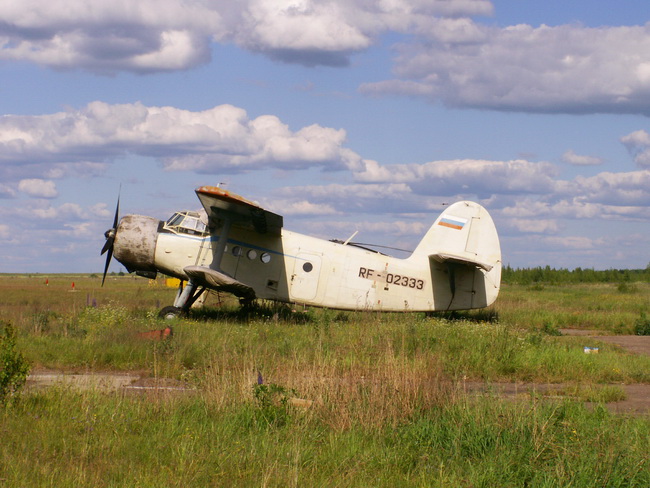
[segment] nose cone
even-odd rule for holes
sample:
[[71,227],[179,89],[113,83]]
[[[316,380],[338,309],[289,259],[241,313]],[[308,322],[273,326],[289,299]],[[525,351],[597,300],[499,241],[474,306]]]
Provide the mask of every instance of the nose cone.
[[123,264],[129,272],[138,271],[156,271],[154,260],[155,249],[159,226],[161,222],[157,219],[150,217],[138,215],[127,215],[121,219],[115,233],[114,250],[114,257]]

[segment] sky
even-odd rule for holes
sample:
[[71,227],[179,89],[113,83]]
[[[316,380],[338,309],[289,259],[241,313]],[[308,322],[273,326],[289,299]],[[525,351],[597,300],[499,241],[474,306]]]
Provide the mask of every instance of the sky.
[[[284,216],[286,229],[326,238],[346,239],[358,230],[355,241],[412,250],[447,204],[460,200],[478,201],[490,211],[499,232],[504,264],[516,267],[644,268],[650,264],[650,17],[646,0],[491,0],[113,0],[4,0],[0,4],[0,273],[102,272],[104,260],[100,253],[120,195],[120,214],[137,213],[165,220],[175,211],[201,208],[193,189],[203,185],[220,185]],[[124,270],[115,260],[110,271]]]

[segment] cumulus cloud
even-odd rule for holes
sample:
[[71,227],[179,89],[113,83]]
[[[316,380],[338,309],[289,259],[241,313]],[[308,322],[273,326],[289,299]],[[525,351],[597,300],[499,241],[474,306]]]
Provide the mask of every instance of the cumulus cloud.
[[639,130],[621,138],[621,141],[626,147],[632,156],[637,165],[641,167],[646,167],[650,168],[650,134],[643,130]]
[[513,228],[520,232],[536,234],[558,234],[560,227],[557,221],[552,219],[510,219],[507,223],[508,226]]
[[562,161],[572,165],[581,166],[601,165],[603,163],[603,159],[597,157],[585,155],[581,155],[577,154],[571,149],[565,152],[562,156]]
[[223,37],[227,29],[218,10],[209,8],[205,2],[174,0],[143,0],[136,3],[120,0],[109,4],[100,0],[54,0],[44,3],[38,0],[9,0],[0,4],[0,59],[25,60],[60,69],[82,68],[103,73],[110,73],[121,70],[144,72],[186,69],[210,59],[210,37]]
[[304,199],[296,200],[279,200],[275,199],[267,206],[286,216],[313,216],[334,215],[338,213],[330,204],[316,204]]
[[451,106],[539,112],[590,113],[650,113],[650,25],[589,28],[578,24],[536,27],[523,24],[503,28],[478,23],[471,18],[493,14],[493,4],[487,0],[398,0],[371,2],[364,0],[242,0],[235,2],[207,2],[200,0],[143,0],[135,3],[122,0],[108,4],[102,0],[52,0],[46,4],[38,0],[10,0],[0,3],[0,59],[28,61],[58,69],[84,69],[107,74],[125,71],[145,73],[188,69],[210,61],[212,43],[233,44],[284,62],[314,65],[346,66],[352,54],[366,49],[388,32],[406,35],[397,50],[395,79],[363,84],[360,90],[370,94],[398,93],[443,102]]
[[317,204],[330,206],[338,212],[348,214],[354,212],[372,213],[373,211],[392,212],[419,212],[428,208],[428,199],[418,198],[407,184],[400,183],[392,184],[334,184],[286,187],[277,192],[281,197],[289,199],[306,199]]
[[58,197],[58,192],[55,183],[52,181],[48,181],[40,179],[24,179],[19,182],[18,187],[19,190],[33,197],[50,199]]
[[581,195],[586,200],[590,202],[621,206],[638,205],[650,205],[650,170],[623,173],[603,172],[591,177],[577,176],[571,184],[573,188],[572,193],[576,195]]
[[245,110],[229,105],[221,105],[205,111],[195,112],[169,107],[148,107],[139,103],[118,105],[94,102],[82,109],[42,116],[5,116],[0,118],[0,160],[8,165],[29,163],[36,161],[52,163],[49,173],[53,178],[69,172],[66,166],[73,163],[75,171],[84,170],[91,174],[104,168],[104,164],[126,154],[134,154],[156,158],[169,170],[190,170],[202,173],[235,172],[264,167],[289,168],[295,169],[319,166],[332,170],[361,168],[363,163],[357,154],[343,146],[347,135],[344,130],[311,125],[294,132],[277,117],[268,114],[250,120]]
[[650,25],[590,28],[579,25],[543,26],[518,25],[502,28],[475,24],[471,21],[444,20],[440,23],[451,25],[446,31],[440,28],[432,31],[429,39],[403,44],[396,62],[397,79],[365,84],[361,88],[363,92],[371,94],[395,93],[421,96],[433,101],[441,100],[450,106],[487,108],[508,111],[583,113],[633,113],[650,114]]
[[107,3],[102,0],[52,0],[45,4],[38,0],[6,0],[0,7],[0,59],[26,60],[59,69],[82,68],[102,73],[111,73],[124,70],[144,73],[148,72],[186,69],[208,61],[212,42],[235,43],[246,49],[264,53],[273,58],[310,65],[346,65],[350,53],[367,48],[383,33],[388,31],[411,32],[427,31],[436,17],[450,17],[492,14],[493,6],[488,0],[399,0],[376,2],[361,0],[280,0],[271,2],[264,0],[242,0],[235,2],[207,2],[199,0],[142,0],[135,3],[122,0]]
[[430,162],[423,164],[413,164],[382,166],[373,161],[366,161],[364,170],[354,174],[357,181],[366,183],[395,182],[408,183],[415,193],[441,195],[472,194],[486,198],[493,193],[505,194],[512,193],[547,193],[557,190],[554,178],[558,173],[556,168],[549,163],[536,163],[523,160],[503,161],[471,160],[444,160]]

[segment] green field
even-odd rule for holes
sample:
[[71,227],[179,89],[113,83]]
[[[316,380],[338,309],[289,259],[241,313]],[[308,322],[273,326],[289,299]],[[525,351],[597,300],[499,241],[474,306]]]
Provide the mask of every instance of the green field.
[[[505,284],[493,309],[450,317],[413,314],[342,313],[330,310],[276,309],[265,305],[245,316],[224,297],[210,296],[205,310],[173,324],[174,338],[155,342],[138,334],[170,325],[156,318],[160,308],[173,302],[174,290],[141,278],[111,276],[101,289],[101,276],[0,276],[0,322],[12,324],[17,333],[17,349],[35,369],[80,372],[129,371],[152,379],[166,378],[189,387],[183,391],[149,391],[141,393],[60,387],[40,390],[26,389],[0,406],[0,486],[603,486],[650,486],[650,421],[648,415],[632,416],[613,414],[603,404],[624,397],[621,384],[650,383],[650,357],[633,355],[589,338],[558,335],[561,328],[597,329],[607,333],[630,334],[644,313],[650,315],[650,287],[648,283]],[[561,384],[561,394],[547,395],[522,388],[522,394],[505,398],[489,386],[507,382],[544,385]],[[598,355],[584,355],[583,346],[599,347]],[[470,385],[484,384],[480,394]]]

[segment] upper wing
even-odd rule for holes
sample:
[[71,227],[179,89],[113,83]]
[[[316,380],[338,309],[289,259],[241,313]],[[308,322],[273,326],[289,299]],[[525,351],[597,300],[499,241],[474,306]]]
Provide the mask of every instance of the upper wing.
[[280,235],[283,224],[283,217],[279,215],[264,209],[257,204],[229,191],[214,186],[202,186],[195,190],[196,193],[207,213],[211,227],[219,221],[230,220],[233,226],[253,230],[261,234]]

